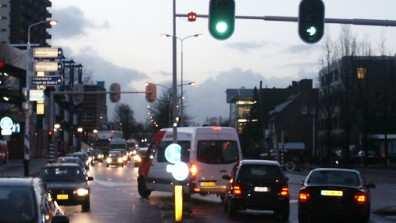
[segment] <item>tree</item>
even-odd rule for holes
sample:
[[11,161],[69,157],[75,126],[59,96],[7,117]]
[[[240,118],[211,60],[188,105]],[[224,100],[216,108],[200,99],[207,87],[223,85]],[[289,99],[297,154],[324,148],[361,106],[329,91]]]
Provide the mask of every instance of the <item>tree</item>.
[[[149,109],[150,116],[149,118],[150,126],[155,129],[159,129],[162,128],[171,127],[173,122],[172,119],[172,89],[169,89],[161,94],[161,95],[157,100]],[[190,118],[187,113],[185,107],[186,102],[184,102],[183,105],[183,110],[184,110],[183,114],[184,126],[188,125]]]
[[120,104],[115,107],[115,111],[114,122],[119,123],[123,134],[123,138],[128,139],[136,132],[137,128],[137,124],[134,117],[134,112],[130,107],[129,105],[125,104]]

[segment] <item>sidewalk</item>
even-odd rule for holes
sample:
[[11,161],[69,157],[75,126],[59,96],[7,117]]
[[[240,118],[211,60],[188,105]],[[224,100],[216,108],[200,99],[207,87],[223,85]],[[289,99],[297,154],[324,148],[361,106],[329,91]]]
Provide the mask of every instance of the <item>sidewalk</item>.
[[[9,160],[7,164],[1,165],[0,166],[0,177],[23,177],[24,173],[23,162],[22,160]],[[45,159],[34,159],[30,161],[30,175],[33,176],[38,176],[39,173],[42,167],[46,166],[47,160]]]

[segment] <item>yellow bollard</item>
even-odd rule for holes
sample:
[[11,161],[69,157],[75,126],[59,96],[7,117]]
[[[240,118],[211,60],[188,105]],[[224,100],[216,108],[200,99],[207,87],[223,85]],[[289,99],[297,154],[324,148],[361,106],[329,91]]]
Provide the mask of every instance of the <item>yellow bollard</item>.
[[183,220],[183,186],[181,185],[175,185],[174,188],[174,198],[175,198],[174,202],[175,210],[174,209],[175,217],[175,222],[178,223],[182,222]]

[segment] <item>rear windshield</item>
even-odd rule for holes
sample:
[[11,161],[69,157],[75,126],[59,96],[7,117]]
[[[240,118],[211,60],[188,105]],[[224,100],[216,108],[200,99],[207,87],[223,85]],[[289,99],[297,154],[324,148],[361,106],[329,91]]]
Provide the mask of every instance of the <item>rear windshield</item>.
[[[189,162],[190,151],[191,145],[190,141],[179,141],[178,144],[182,147],[181,156],[182,156],[181,159],[183,162]],[[165,151],[166,147],[172,143],[174,143],[171,141],[162,141],[157,151],[158,152],[157,157],[157,161],[160,162],[167,162],[165,156]]]
[[35,208],[37,207],[34,201],[34,194],[32,188],[27,186],[0,186],[0,209],[2,212],[0,219],[0,223],[35,223],[37,219]]
[[44,181],[49,182],[53,181],[54,182],[60,182],[58,181],[65,182],[82,182],[85,180],[85,176],[83,171],[81,168],[75,167],[50,167],[46,168],[42,171],[41,176],[42,177]]
[[356,173],[352,172],[342,171],[314,171],[310,176],[308,180],[308,184],[311,185],[333,185],[352,186],[359,186],[361,182],[359,177]]
[[243,182],[259,182],[265,180],[279,179],[283,178],[283,175],[280,169],[280,167],[271,165],[243,165],[239,170],[237,179]]
[[198,141],[197,161],[209,164],[227,164],[232,163],[237,161],[239,157],[238,149],[236,141],[220,140],[210,140],[206,141]]

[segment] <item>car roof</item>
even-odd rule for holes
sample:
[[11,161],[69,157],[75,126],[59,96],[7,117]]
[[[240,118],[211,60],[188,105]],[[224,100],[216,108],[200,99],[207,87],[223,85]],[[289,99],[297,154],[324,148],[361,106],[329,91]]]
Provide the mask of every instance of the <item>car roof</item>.
[[50,167],[79,167],[80,169],[80,165],[76,163],[50,163],[52,164],[47,164],[45,167],[45,168]]
[[338,168],[317,168],[315,169],[314,169],[310,172],[323,171],[331,171],[346,172],[352,172],[357,174],[360,175],[360,172],[359,171],[354,169]]
[[[219,129],[227,131],[235,131],[235,129],[231,127],[212,126],[206,126],[204,127],[178,127],[177,130],[179,132],[188,133],[192,134],[196,132],[198,130],[203,130],[208,129],[206,130],[210,131],[208,130],[213,131],[213,129]],[[164,128],[159,131],[171,132],[174,130],[171,128]]]
[[276,166],[280,167],[280,165],[278,161],[268,160],[241,160],[240,163],[240,165],[267,165]]
[[37,181],[37,178],[0,178],[0,186],[30,186],[34,185],[35,181]]

